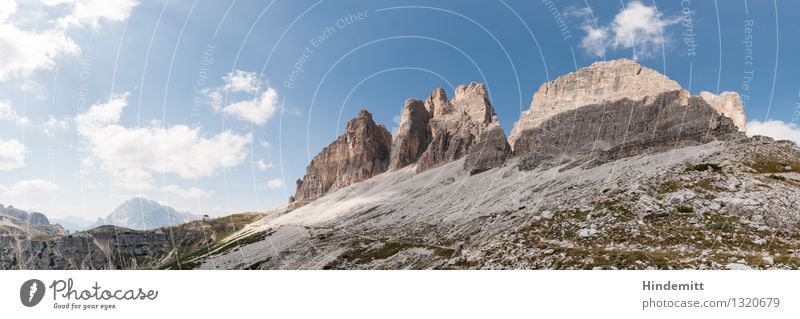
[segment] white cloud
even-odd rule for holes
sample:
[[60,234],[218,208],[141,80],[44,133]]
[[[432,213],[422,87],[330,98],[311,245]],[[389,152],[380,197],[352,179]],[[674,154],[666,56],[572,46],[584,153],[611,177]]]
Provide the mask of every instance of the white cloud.
[[106,102],[92,105],[87,112],[79,115],[75,119],[76,129],[79,135],[86,139],[86,147],[92,162],[98,161],[116,185],[130,190],[149,189],[153,187],[153,173],[171,173],[183,178],[197,178],[211,175],[218,169],[236,166],[246,158],[246,147],[251,141],[251,135],[238,135],[229,131],[225,131],[210,137],[203,136],[199,129],[181,125],[165,127],[156,123],[143,127],[126,127],[118,123],[123,109],[127,106],[127,93],[112,96]]
[[268,141],[261,139],[259,139],[259,142],[262,147],[266,149],[268,149],[272,147],[272,146]]
[[263,171],[273,167],[274,166],[270,161],[269,163],[264,161],[263,159],[258,159],[260,160],[256,163],[258,169]]
[[32,180],[26,180],[20,181],[15,183],[9,187],[0,185],[0,193],[11,196],[30,193],[39,192],[45,192],[54,190],[58,188],[58,186],[48,181],[39,179]]
[[26,126],[30,123],[30,119],[24,116],[20,116],[11,106],[10,102],[0,102],[0,120],[3,120],[12,122],[19,126]]
[[204,93],[206,94],[207,102],[215,111],[219,111],[222,107],[223,102],[224,98],[223,94],[217,90],[213,90],[203,89]]
[[0,139],[0,171],[4,171],[11,170],[23,167],[25,164],[25,153],[28,151],[24,144],[15,139],[5,140]]
[[790,140],[795,142],[796,144],[800,145],[800,127],[794,123],[788,123],[778,120],[768,120],[764,121],[752,120],[747,123],[746,127],[747,135],[751,136],[758,135],[768,136],[778,140]]
[[5,81],[15,77],[25,77],[40,69],[51,69],[55,66],[57,57],[80,54],[80,48],[62,32],[53,30],[41,32],[20,30],[15,25],[5,24],[0,24],[0,52],[2,52],[2,59],[0,59],[0,81]]
[[118,22],[125,21],[130,15],[133,9],[139,4],[137,0],[42,0],[44,4],[50,6],[65,4],[71,7],[69,14],[56,20],[56,24],[63,28],[72,27],[90,26],[97,29],[101,21],[112,22]]
[[51,115],[46,122],[42,124],[43,132],[47,135],[51,135],[55,134],[59,130],[67,129],[69,126],[69,119],[60,119],[62,120],[57,119]]
[[673,18],[665,17],[657,11],[655,6],[649,6],[637,1],[630,1],[626,7],[617,14],[609,25],[595,25],[594,21],[588,15],[592,12],[588,10],[574,11],[573,16],[581,16],[585,19],[582,28],[586,33],[586,37],[581,42],[581,46],[587,53],[596,57],[602,57],[606,48],[619,49],[634,49],[634,59],[653,57],[660,51],[667,41],[664,37],[664,29],[679,22],[681,18]]
[[239,92],[254,93],[258,91],[260,86],[260,82],[256,73],[239,70],[235,70],[223,77],[225,84],[222,89],[231,92]]
[[203,190],[199,188],[195,187],[191,187],[187,189],[182,188],[178,185],[170,184],[171,185],[164,186],[160,188],[161,192],[184,198],[189,199],[206,198],[212,196],[213,192]]
[[245,121],[249,121],[255,124],[260,125],[264,124],[267,120],[271,119],[277,109],[278,97],[277,93],[273,88],[269,88],[256,99],[242,101],[231,104],[223,108],[223,112]]
[[284,187],[284,183],[282,179],[277,178],[275,179],[269,180],[267,183],[267,187],[270,189],[279,189]]
[[250,122],[258,125],[262,125],[272,118],[278,109],[278,93],[274,88],[269,87],[259,95],[258,94],[251,99],[239,100],[223,106],[226,98],[230,93],[242,93],[255,94],[260,90],[261,82],[256,73],[239,70],[236,70],[223,76],[224,85],[218,87],[202,90],[206,97],[206,102],[216,111],[220,111],[237,119]]
[[583,38],[581,42],[581,47],[588,53],[594,56],[598,57],[602,57],[605,53],[605,47],[608,36],[608,31],[604,29],[595,28],[590,25],[585,25],[581,28],[586,32],[586,37]]
[[[117,22],[126,20],[133,9],[138,4],[138,0],[42,0],[43,5],[50,6],[67,5],[66,14],[58,16],[54,16],[50,14],[52,10],[41,10],[40,6],[24,6],[21,11],[14,0],[0,0],[0,51],[3,55],[0,59],[0,81],[6,81],[16,77],[25,78],[39,70],[49,70],[54,68],[59,58],[67,56],[74,56],[80,54],[80,48],[67,34],[67,28],[89,26],[98,28],[101,22]],[[18,23],[34,18],[39,21],[40,15],[47,21],[45,29],[35,30],[20,27]]]
[[13,14],[17,11],[17,5],[15,1],[13,0],[0,0],[0,23],[4,22]]

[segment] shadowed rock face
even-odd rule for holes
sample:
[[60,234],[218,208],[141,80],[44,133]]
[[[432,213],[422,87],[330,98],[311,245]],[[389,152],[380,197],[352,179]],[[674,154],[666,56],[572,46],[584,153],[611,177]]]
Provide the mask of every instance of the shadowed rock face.
[[481,132],[493,121],[495,114],[484,85],[475,82],[460,86],[456,90],[456,94],[452,101],[448,101],[445,91],[440,88],[434,91],[426,102],[426,107],[433,115],[429,122],[430,138],[430,143],[417,162],[417,172],[421,172],[429,169],[464,157],[479,140]]
[[431,116],[423,101],[414,99],[408,99],[405,103],[399,128],[393,141],[391,153],[390,166],[389,170],[396,170],[411,164],[415,163],[427,148],[431,138],[429,123]]
[[639,154],[653,148],[667,148],[687,144],[705,143],[717,139],[725,139],[740,135],[744,130],[744,114],[738,94],[727,91],[718,96],[705,92],[694,98],[674,81],[651,69],[642,66],[633,61],[624,59],[596,63],[542,85],[535,95],[531,108],[523,113],[520,121],[516,123],[509,138],[515,156],[527,156],[526,161],[533,164],[544,162],[555,164],[574,160],[582,155],[610,159]]
[[639,100],[624,99],[619,101],[585,106],[553,116],[537,127],[521,131],[513,152],[515,156],[528,156],[528,162],[534,164],[543,163],[556,164],[586,155],[607,160],[639,154],[652,149],[660,149],[705,143],[718,139],[729,139],[740,135],[736,126],[731,119],[719,113],[703,99],[699,97],[690,97],[686,91],[678,90]]
[[509,142],[514,148],[523,131],[539,126],[550,118],[557,115],[583,106],[618,101],[623,99],[640,100],[648,96],[655,96],[662,93],[680,90],[680,85],[662,74],[640,65],[634,61],[626,59],[596,62],[589,66],[561,76],[554,80],[541,85],[533,97],[532,103],[529,109],[523,113],[519,121],[515,124],[509,137]]
[[383,125],[378,125],[373,121],[371,113],[365,110],[361,110],[356,118],[348,122],[345,131],[337,140],[326,147],[315,157],[307,168],[305,178],[297,181],[297,189],[295,194],[290,200],[293,206],[299,206],[331,192],[370,178],[387,170],[389,166],[389,160],[392,141],[391,135]]
[[467,155],[464,165],[464,169],[470,172],[470,174],[475,174],[497,167],[501,166],[510,155],[512,151],[505,134],[496,118],[487,128],[483,130],[479,138],[479,142],[472,147]]

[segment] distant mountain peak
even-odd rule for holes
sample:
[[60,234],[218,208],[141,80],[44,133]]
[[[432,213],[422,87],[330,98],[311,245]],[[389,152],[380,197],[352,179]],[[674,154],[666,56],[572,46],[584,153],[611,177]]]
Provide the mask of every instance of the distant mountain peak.
[[140,196],[136,196],[122,203],[105,218],[99,218],[94,224],[94,226],[111,225],[141,230],[146,229],[151,229],[177,225],[199,219],[199,217],[187,212],[181,212],[169,206],[160,204],[159,202]]

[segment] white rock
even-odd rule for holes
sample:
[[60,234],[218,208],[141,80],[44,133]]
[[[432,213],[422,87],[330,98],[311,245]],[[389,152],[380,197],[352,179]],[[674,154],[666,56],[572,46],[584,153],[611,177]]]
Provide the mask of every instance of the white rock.
[[704,91],[700,93],[700,97],[702,98],[718,112],[723,115],[732,119],[733,122],[741,133],[746,131],[746,120],[741,99],[738,93],[734,92],[723,92],[718,96],[708,92]]
[[666,196],[666,200],[668,203],[673,205],[682,204],[695,198],[697,194],[692,191],[687,189],[684,189],[670,194]]
[[583,238],[588,238],[593,237],[596,235],[598,231],[596,229],[592,228],[583,228],[585,229],[581,229],[578,233],[579,236]]
[[738,263],[730,263],[726,265],[726,268],[730,270],[752,270],[752,268],[746,265]]

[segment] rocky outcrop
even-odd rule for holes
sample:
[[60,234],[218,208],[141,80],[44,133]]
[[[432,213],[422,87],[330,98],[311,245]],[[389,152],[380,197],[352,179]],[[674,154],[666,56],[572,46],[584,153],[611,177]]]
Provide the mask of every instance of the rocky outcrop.
[[641,153],[649,149],[666,148],[690,144],[704,143],[717,139],[725,139],[739,136],[740,129],[734,121],[745,121],[741,105],[731,102],[737,95],[726,94],[722,97],[693,97],[674,81],[655,71],[642,66],[630,60],[618,60],[606,62],[598,62],[545,84],[536,92],[530,109],[524,112],[519,122],[515,124],[509,139],[515,156],[525,156],[530,159],[529,164],[547,162],[555,164],[573,160],[583,154],[607,160]]
[[642,66],[632,60],[620,59],[621,60],[595,62],[591,66],[582,68],[575,72],[563,75],[552,81],[542,85],[534,95],[530,108],[521,114],[521,119],[515,124],[509,137],[509,143],[514,146],[525,130],[539,126],[552,117],[564,112],[570,111],[585,105],[600,105],[606,102],[618,101],[623,99],[640,100],[648,96],[655,96],[663,93],[682,89],[678,83],[651,69]]
[[502,165],[512,152],[511,148],[507,141],[506,136],[498,120],[494,119],[479,137],[479,142],[472,147],[467,156],[464,163],[464,169],[470,172],[470,174],[476,174]]
[[10,236],[0,236],[0,270],[21,269],[48,269],[52,270],[75,269],[192,269],[192,258],[217,249],[223,250],[237,247],[233,245],[224,245],[221,241],[232,232],[236,232],[248,224],[263,217],[263,214],[236,214],[215,219],[194,221],[176,226],[151,230],[135,230],[114,226],[102,226],[70,234],[62,234],[45,238]]
[[383,125],[377,125],[368,111],[362,109],[357,116],[348,123],[343,134],[335,141],[323,149],[311,162],[306,170],[306,174],[303,179],[297,181],[297,189],[295,194],[290,200],[292,206],[297,207],[323,196],[328,193],[370,178],[387,170],[389,166],[389,160],[392,141],[391,135]]
[[392,146],[390,162],[390,170],[396,170],[411,164],[415,163],[427,148],[430,141],[430,133],[429,123],[431,116],[423,101],[415,99],[408,99],[404,105],[399,128],[393,141]]
[[702,98],[718,112],[732,119],[733,123],[737,126],[739,132],[746,132],[746,119],[741,99],[739,94],[735,92],[724,92],[717,96],[712,93],[704,91],[700,93],[700,97]]
[[65,230],[60,225],[50,224],[49,220],[44,214],[37,212],[30,212],[16,208],[10,205],[6,207],[0,203],[0,236],[24,237],[31,238],[37,238],[55,236],[64,234]]
[[417,162],[417,172],[421,172],[432,168],[464,157],[479,140],[481,133],[495,118],[495,113],[488,97],[488,92],[483,84],[473,82],[468,85],[461,85],[456,89],[456,93],[452,101],[448,101],[446,94],[442,88],[435,90],[427,100],[425,106],[433,116],[429,121],[430,143]]

